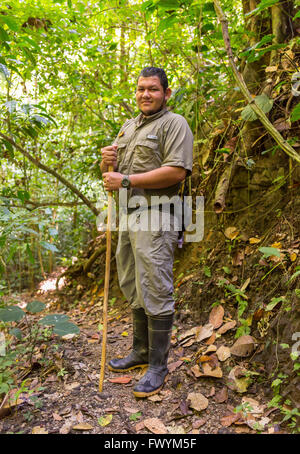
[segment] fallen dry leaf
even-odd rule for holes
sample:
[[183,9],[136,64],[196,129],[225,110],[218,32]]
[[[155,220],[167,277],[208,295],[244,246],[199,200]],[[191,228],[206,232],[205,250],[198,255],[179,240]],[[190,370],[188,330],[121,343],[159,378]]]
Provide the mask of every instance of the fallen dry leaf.
[[80,386],[80,383],[79,382],[75,382],[70,384],[65,384],[65,389],[69,391],[70,391]]
[[199,329],[198,333],[196,335],[196,339],[194,339],[198,342],[200,342],[205,339],[210,337],[212,335],[214,328],[214,327],[210,322]]
[[[265,405],[261,405],[258,401],[250,397],[245,396],[245,397],[242,398],[242,404],[248,404],[247,407],[247,412],[252,414],[259,415],[263,413],[266,406]],[[251,406],[251,410],[250,408]]]
[[200,355],[199,361],[201,362],[205,362],[210,360],[210,356],[206,355],[202,355],[201,357]]
[[181,360],[174,362],[168,364],[168,369],[170,373],[174,372],[174,370],[175,370],[183,364],[183,361]]
[[219,348],[216,352],[216,354],[219,360],[223,362],[231,356],[231,353],[229,348],[223,345],[219,347]]
[[234,239],[238,236],[239,232],[236,227],[227,227],[225,230],[224,235],[225,233],[226,238],[233,240]]
[[260,242],[262,240],[259,238],[258,238],[253,237],[249,238],[249,243],[252,244],[256,244]]
[[210,391],[208,395],[208,397],[211,397],[215,395],[215,388],[216,387],[212,386]]
[[124,407],[125,411],[127,411],[129,413],[137,413],[139,410],[140,409],[128,407]]
[[223,387],[220,391],[215,394],[214,399],[217,403],[222,403],[226,401],[227,401],[228,397],[228,391],[227,387]]
[[158,396],[160,395],[154,394],[156,395],[153,395],[149,397],[148,396],[148,400],[149,400],[153,402],[161,402],[163,400],[162,397]]
[[189,393],[187,397],[187,400],[190,401],[189,407],[190,407],[198,411],[201,411],[207,408],[208,406],[209,401],[208,400],[203,394],[199,393],[191,392],[193,393]]
[[209,346],[203,353],[203,355],[207,355],[209,353],[215,352],[217,351],[217,347],[214,345],[209,345]]
[[153,433],[158,434],[167,434],[168,432],[167,428],[164,425],[162,421],[157,418],[149,418],[145,420],[144,419],[143,423],[146,428]]
[[234,320],[226,323],[221,327],[217,330],[218,335],[219,334],[223,334],[227,332],[229,330],[235,327],[237,322]]
[[219,305],[214,307],[213,308],[210,313],[209,318],[209,322],[213,327],[215,329],[219,328],[222,325],[223,321],[224,314],[224,310],[223,306]]
[[212,369],[208,362],[202,364],[203,372],[201,375],[202,376],[211,376],[217,378],[222,378],[223,374],[221,369],[218,365],[215,369]]
[[205,343],[206,345],[210,345],[214,343],[216,339],[216,334],[214,331],[213,333],[208,340],[205,341]]
[[248,335],[244,335],[244,336],[239,337],[232,347],[230,349],[231,353],[236,356],[243,357],[245,357],[251,355],[254,349],[255,343],[254,344],[254,339],[252,336]]
[[72,429],[77,430],[83,431],[85,430],[89,430],[93,429],[93,425],[92,427],[90,424],[82,422],[82,423],[76,425],[72,427]]
[[239,434],[244,433],[250,433],[251,431],[251,429],[246,425],[244,424],[236,428],[235,429],[235,433]]
[[204,425],[206,423],[206,419],[204,418],[200,418],[202,419],[195,420],[192,424],[193,429],[197,429]]
[[68,421],[60,428],[59,433],[62,434],[67,434],[71,431],[73,423],[72,421]]
[[141,421],[135,425],[135,428],[136,432],[140,432],[139,431],[144,429],[145,425],[144,427],[144,421]]
[[222,417],[220,421],[222,426],[224,427],[228,427],[234,423],[238,420],[239,420],[241,416],[240,415],[239,413],[231,413]]
[[58,421],[62,421],[63,419],[60,415],[56,413],[52,413],[52,416],[54,420]]
[[195,377],[197,378],[201,376],[202,376],[202,374],[198,365],[196,364],[195,366],[191,367],[191,370]]
[[108,379],[108,381],[109,381],[113,383],[121,384],[125,384],[129,383],[132,379],[132,377],[130,376],[120,376],[122,377],[117,377]]
[[245,258],[245,251],[238,250],[235,254],[232,259],[232,265],[235,266],[242,266],[244,258]]
[[48,434],[48,430],[47,432],[44,427],[38,426],[37,426],[33,428],[31,433],[34,434]]

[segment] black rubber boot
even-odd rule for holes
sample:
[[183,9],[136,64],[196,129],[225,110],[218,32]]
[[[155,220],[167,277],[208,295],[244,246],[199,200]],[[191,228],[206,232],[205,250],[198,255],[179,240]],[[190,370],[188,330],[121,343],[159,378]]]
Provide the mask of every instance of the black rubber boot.
[[128,371],[135,368],[148,366],[148,319],[143,308],[142,308],[132,310],[133,326],[133,346],[132,351],[127,357],[120,359],[113,359],[109,362],[108,366],[109,370],[116,372],[123,372]]
[[158,316],[154,317],[150,316],[148,318],[149,348],[149,367],[146,373],[137,384],[134,388],[133,392],[136,397],[147,397],[157,393],[162,389],[165,379],[168,373],[167,363],[170,346],[171,337],[174,315],[172,314],[167,316]]

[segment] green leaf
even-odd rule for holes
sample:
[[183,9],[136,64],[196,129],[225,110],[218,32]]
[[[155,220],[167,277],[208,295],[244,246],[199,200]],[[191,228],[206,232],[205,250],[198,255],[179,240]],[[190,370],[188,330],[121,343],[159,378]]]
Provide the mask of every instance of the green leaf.
[[19,30],[19,26],[16,21],[15,21],[13,17],[5,15],[3,15],[0,17],[0,21],[6,23],[7,26],[13,31],[18,32]]
[[280,2],[278,1],[280,0],[262,0],[257,6],[257,7],[248,13],[245,14],[245,17],[251,17],[252,15],[256,15],[262,11]]
[[78,327],[78,326],[73,323],[66,321],[65,323],[64,321],[62,322],[56,323],[54,326],[53,332],[58,335],[60,336],[64,336],[68,334],[78,334],[80,331]]
[[45,242],[46,241],[41,241],[40,243],[43,248],[50,251],[54,252],[58,252],[58,251],[57,247],[53,244]]
[[293,122],[298,121],[300,118],[300,101],[295,107],[291,113],[290,119],[292,123]]
[[277,248],[269,247],[262,247],[258,249],[263,255],[263,257],[267,257],[274,256],[280,257],[280,252]]
[[53,325],[57,325],[57,324],[69,321],[69,317],[67,315],[63,314],[50,314],[52,315],[47,315],[41,319],[40,319],[38,323],[42,325],[48,326]]
[[30,263],[33,264],[35,263],[34,257],[30,248],[29,244],[26,244],[26,252],[27,252]]
[[[263,93],[262,95],[256,96],[254,99],[256,105],[260,107],[263,111],[265,113],[267,113],[272,109],[273,105],[273,100]],[[242,118],[246,121],[252,121],[257,119],[257,116],[250,104],[245,107],[241,113]]]
[[294,17],[293,20],[294,20],[300,17],[300,11],[298,11]]
[[266,306],[265,311],[270,311],[280,302],[284,301],[284,297],[279,297],[277,298],[272,298],[271,302]]
[[140,412],[136,412],[138,413],[134,413],[129,416],[129,419],[133,421],[136,421],[141,417],[142,413]]
[[262,109],[264,113],[267,113],[272,109],[274,100],[270,98],[265,94],[261,94],[261,95],[255,97],[255,103]]
[[29,200],[30,196],[28,192],[29,191],[19,190],[17,193],[17,197],[23,202],[21,203],[25,203],[26,200]]
[[8,71],[7,66],[2,63],[0,63],[0,75],[1,73],[8,82],[10,75],[9,69]]
[[253,121],[257,119],[257,115],[256,114],[250,105],[248,105],[242,110],[241,115],[242,119],[246,121]]
[[1,26],[0,29],[0,40],[3,41],[10,41],[10,38],[6,31],[7,30],[4,30]]
[[180,7],[180,1],[178,0],[157,0],[154,2],[160,9],[165,10],[171,10],[176,9]]
[[23,310],[17,306],[10,306],[3,309],[0,309],[0,320],[4,322],[18,321],[22,319],[23,318],[25,314]]
[[58,234],[58,233],[57,229],[53,228],[49,228],[49,235],[53,237],[53,236],[57,236]]
[[36,313],[43,311],[46,307],[46,306],[44,303],[37,300],[31,302],[29,302],[26,307],[27,312]]
[[9,113],[13,113],[16,109],[17,103],[17,101],[13,100],[9,101],[8,100],[5,104],[5,105],[7,108],[9,112]]
[[9,334],[15,337],[19,340],[22,340],[23,333],[22,332],[19,328],[14,328],[9,331]]

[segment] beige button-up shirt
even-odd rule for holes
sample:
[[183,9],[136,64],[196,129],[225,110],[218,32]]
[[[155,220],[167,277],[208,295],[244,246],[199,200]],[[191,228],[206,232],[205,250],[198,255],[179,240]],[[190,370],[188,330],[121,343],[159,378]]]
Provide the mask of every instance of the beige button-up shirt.
[[[192,170],[193,154],[193,136],[190,128],[186,120],[181,115],[173,113],[164,108],[164,109],[146,118],[142,113],[134,119],[127,120],[122,127],[114,143],[118,145],[117,152],[117,170],[121,173],[127,175],[147,172],[163,166],[183,167],[190,174]],[[135,195],[143,195],[149,204],[152,195],[159,196],[166,195],[170,197],[177,194],[181,184],[175,184],[168,188],[156,189],[149,189],[131,188],[129,198]]]

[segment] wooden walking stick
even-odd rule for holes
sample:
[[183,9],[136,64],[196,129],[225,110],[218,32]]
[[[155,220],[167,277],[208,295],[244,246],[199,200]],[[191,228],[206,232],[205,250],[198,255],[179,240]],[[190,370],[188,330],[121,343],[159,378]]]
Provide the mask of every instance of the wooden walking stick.
[[[109,287],[110,271],[111,249],[111,233],[112,211],[112,191],[108,191],[108,206],[107,219],[106,242],[106,261],[105,274],[104,289],[103,312],[103,327],[102,346],[101,365],[99,383],[99,392],[102,392],[104,376],[105,371],[106,353],[107,329],[107,315],[108,297]],[[109,166],[108,171],[110,172],[114,171],[113,166]]]

